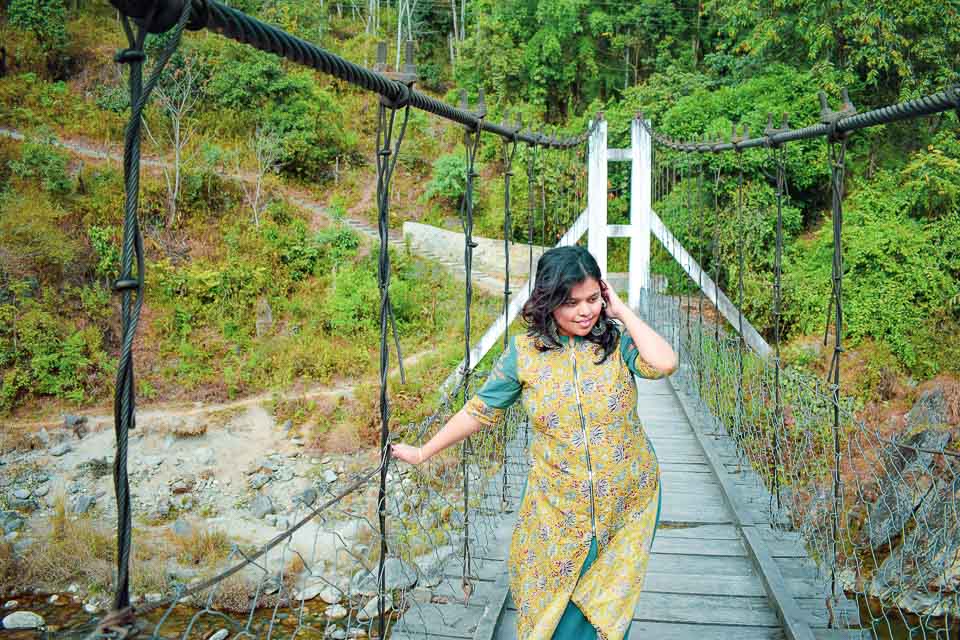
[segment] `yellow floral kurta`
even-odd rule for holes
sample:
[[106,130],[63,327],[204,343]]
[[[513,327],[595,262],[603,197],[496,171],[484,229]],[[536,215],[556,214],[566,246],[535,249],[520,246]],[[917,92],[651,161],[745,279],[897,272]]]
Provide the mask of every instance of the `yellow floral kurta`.
[[[511,543],[508,563],[510,588],[518,608],[518,640],[549,640],[571,599],[605,640],[620,640],[629,625],[641,591],[657,516],[659,471],[655,455],[637,415],[637,390],[633,374],[652,379],[663,375],[640,359],[635,346],[624,330],[620,346],[599,366],[598,346],[579,337],[565,338],[562,350],[537,351],[535,337],[514,336],[482,389],[466,404],[466,411],[489,427],[498,423],[511,403],[521,399],[535,436],[530,446],[532,465]],[[599,547],[596,561],[578,581],[578,574],[595,536]]]

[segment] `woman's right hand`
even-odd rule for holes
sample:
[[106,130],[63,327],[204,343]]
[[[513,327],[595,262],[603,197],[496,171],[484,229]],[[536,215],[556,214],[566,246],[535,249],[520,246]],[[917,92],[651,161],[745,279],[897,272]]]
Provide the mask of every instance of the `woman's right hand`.
[[424,460],[421,447],[415,447],[401,443],[390,444],[391,449],[391,453],[393,457],[414,465],[421,464]]

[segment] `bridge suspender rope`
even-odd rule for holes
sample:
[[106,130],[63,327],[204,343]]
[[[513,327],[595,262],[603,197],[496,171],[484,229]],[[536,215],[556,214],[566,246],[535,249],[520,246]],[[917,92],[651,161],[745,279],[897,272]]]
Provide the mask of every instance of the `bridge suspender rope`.
[[135,398],[133,346],[143,302],[144,255],[138,215],[141,129],[143,111],[163,69],[176,49],[190,13],[186,6],[173,17],[172,38],[160,55],[146,84],[142,81],[144,54],[143,47],[148,31],[139,26],[135,34],[127,16],[123,17],[122,23],[129,47],[116,54],[116,62],[129,65],[129,81],[131,113],[125,132],[123,168],[125,191],[124,226],[120,277],[113,285],[114,290],[121,293],[122,342],[115,393],[114,410],[115,432],[117,447],[114,463],[114,486],[117,503],[117,580],[112,614],[104,620],[104,627],[122,627],[131,621],[129,592],[130,582],[129,566],[131,547],[131,505],[127,463],[129,431],[135,428]]
[[[516,134],[513,139],[503,143],[504,189],[504,223],[503,227],[504,245],[504,301],[503,305],[504,323],[503,348],[506,352],[509,344],[509,311],[511,291],[510,272],[510,251],[512,232],[511,207],[511,179],[513,175],[513,164],[517,148],[517,139]],[[508,459],[507,424],[505,420],[501,424],[501,440],[503,448],[501,498],[501,508],[508,503]]]
[[[834,452],[833,481],[832,546],[833,560],[831,570],[831,591],[834,596],[838,596],[837,571],[840,549],[840,509],[842,503],[840,425],[840,368],[841,364],[843,324],[842,286],[843,274],[842,251],[842,204],[844,188],[845,156],[848,133],[838,131],[837,125],[843,115],[856,112],[844,90],[843,97],[843,110],[839,112],[830,110],[824,94],[820,93],[821,117],[832,128],[827,139],[831,178],[831,197],[833,240],[832,291],[829,307],[834,310],[834,350],[827,378],[830,383],[833,405],[833,438]],[[824,342],[826,346],[831,321],[830,312],[828,308]]]
[[[377,152],[376,159],[379,249],[378,262],[378,282],[380,293],[380,347],[379,370],[380,393],[379,402],[381,428],[380,441],[380,482],[378,492],[378,517],[380,534],[380,554],[377,571],[379,632],[382,639],[385,634],[385,564],[388,553],[386,523],[386,488],[390,454],[389,406],[387,382],[389,366],[389,352],[387,340],[388,324],[393,318],[389,293],[390,273],[389,242],[389,213],[390,185],[409,118],[409,89],[401,101],[391,101],[382,96],[378,105],[377,126]],[[392,139],[398,109],[403,109],[403,118],[395,143]],[[397,343],[398,360],[402,374],[402,361],[396,326],[394,321],[394,336]]]
[[[466,155],[466,177],[465,194],[461,204],[461,220],[464,232],[465,300],[464,332],[465,352],[463,368],[462,397],[464,404],[468,400],[470,391],[469,383],[472,370],[470,331],[471,327],[472,279],[473,250],[478,246],[473,239],[473,192],[474,180],[479,175],[475,170],[475,160],[481,137],[483,118],[487,113],[482,88],[479,95],[476,126],[468,127],[464,135],[464,144]],[[469,472],[468,455],[472,453],[472,441],[469,435],[461,444],[461,451],[463,475],[464,532],[462,584],[465,600],[469,600],[473,587],[471,580],[471,558],[469,542]],[[461,92],[461,108],[466,111],[466,94]]]

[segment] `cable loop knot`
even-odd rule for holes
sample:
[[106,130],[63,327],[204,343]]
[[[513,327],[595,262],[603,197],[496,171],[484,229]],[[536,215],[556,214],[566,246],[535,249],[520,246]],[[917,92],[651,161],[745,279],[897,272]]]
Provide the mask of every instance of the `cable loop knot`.
[[136,62],[143,62],[146,58],[145,52],[139,49],[128,48],[122,49],[117,52],[114,57],[114,61],[120,64],[130,64]]
[[380,101],[384,106],[393,110],[399,110],[409,105],[411,101],[413,93],[412,86],[412,82],[409,84],[401,82],[397,82],[396,84],[400,89],[401,93],[397,98],[393,99],[381,95]]

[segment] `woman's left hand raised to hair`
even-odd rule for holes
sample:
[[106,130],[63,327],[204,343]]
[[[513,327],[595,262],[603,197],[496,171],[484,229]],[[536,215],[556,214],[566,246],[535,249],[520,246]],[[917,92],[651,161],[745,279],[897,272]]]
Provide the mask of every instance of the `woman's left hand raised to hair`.
[[630,310],[610,285],[605,281],[601,281],[602,295],[606,303],[606,315],[612,319],[621,320],[625,319],[624,312]]

